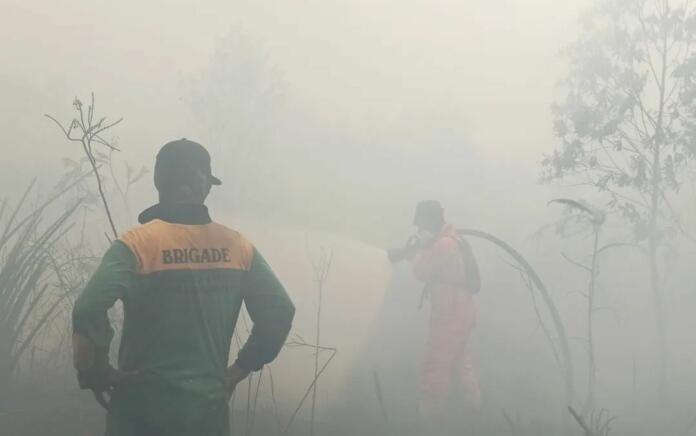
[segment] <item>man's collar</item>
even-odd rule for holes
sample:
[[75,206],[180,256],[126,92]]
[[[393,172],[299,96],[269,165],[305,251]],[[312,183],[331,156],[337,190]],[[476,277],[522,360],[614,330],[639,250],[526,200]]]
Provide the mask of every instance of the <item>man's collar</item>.
[[207,209],[206,205],[175,203],[158,203],[145,210],[139,215],[138,220],[142,225],[156,219],[171,223],[193,225],[199,225],[208,224],[212,222]]

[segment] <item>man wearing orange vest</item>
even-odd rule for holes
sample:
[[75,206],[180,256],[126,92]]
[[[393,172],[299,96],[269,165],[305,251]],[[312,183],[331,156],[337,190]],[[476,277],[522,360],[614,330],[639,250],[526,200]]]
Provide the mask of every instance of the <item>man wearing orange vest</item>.
[[443,207],[436,201],[423,201],[417,205],[414,221],[418,231],[404,248],[391,250],[389,254],[391,260],[409,259],[413,261],[414,274],[418,280],[425,282],[424,294],[430,298],[431,312],[427,349],[422,371],[420,413],[427,418],[435,418],[452,412],[457,413],[458,402],[452,400],[457,392],[463,392],[474,406],[478,407],[480,400],[480,388],[472,366],[467,344],[476,320],[476,310],[472,293],[478,292],[478,282],[472,282],[468,275],[478,274],[474,259],[466,242],[460,240],[453,226],[445,223]]
[[[125,233],[111,245],[97,270],[76,302],[73,312],[73,336],[74,362],[81,388],[92,390],[100,403],[107,408],[106,435],[111,436],[225,436],[229,434],[228,400],[236,385],[252,371],[256,371],[277,356],[289,332],[294,315],[294,307],[283,287],[257,249],[241,234],[211,220],[204,202],[212,186],[222,182],[211,174],[210,155],[200,144],[183,139],[165,144],[156,157],[154,181],[159,194],[159,203],[143,212],[138,219],[141,225]],[[114,334],[106,312],[117,300],[123,301],[124,318],[117,370],[109,364],[108,352]],[[251,334],[232,365],[228,366],[230,344],[243,302],[253,323]]]

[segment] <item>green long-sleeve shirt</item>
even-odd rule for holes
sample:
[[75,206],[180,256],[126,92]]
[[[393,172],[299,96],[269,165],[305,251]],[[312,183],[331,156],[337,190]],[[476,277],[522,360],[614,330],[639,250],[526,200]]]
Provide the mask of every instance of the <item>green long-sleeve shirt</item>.
[[251,335],[237,356],[237,365],[250,371],[257,370],[275,358],[287,337],[294,314],[294,307],[283,287],[259,252],[241,235],[207,219],[187,221],[195,224],[176,222],[165,212],[168,221],[156,218],[126,233],[109,248],[97,270],[76,302],[73,313],[74,334],[84,338],[96,348],[96,362],[102,361],[114,336],[106,312],[118,299],[124,303],[124,321],[118,361],[120,369],[140,373],[114,392],[114,399],[133,413],[151,415],[154,421],[173,419],[195,420],[207,407],[226,398],[225,377],[231,341],[242,303],[244,303],[253,324]]

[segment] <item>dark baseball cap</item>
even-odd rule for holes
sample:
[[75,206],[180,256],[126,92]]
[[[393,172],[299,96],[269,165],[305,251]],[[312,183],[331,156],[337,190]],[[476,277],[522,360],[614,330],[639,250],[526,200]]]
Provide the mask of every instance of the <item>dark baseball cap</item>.
[[444,209],[439,201],[433,200],[425,200],[417,203],[414,219],[414,224],[437,221],[443,218]]
[[156,170],[167,174],[170,180],[176,179],[177,175],[183,175],[195,171],[199,171],[206,175],[212,185],[222,185],[221,180],[212,175],[211,166],[211,158],[209,152],[199,143],[183,138],[182,139],[169,142],[162,146],[156,157]]

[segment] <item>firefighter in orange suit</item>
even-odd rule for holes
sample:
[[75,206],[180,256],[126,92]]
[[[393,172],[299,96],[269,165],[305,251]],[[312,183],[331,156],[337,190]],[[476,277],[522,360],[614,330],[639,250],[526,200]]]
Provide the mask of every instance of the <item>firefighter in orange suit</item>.
[[[431,310],[427,350],[422,370],[420,409],[421,416],[432,417],[454,411],[459,403],[456,398],[466,397],[476,408],[480,402],[480,389],[472,364],[468,348],[469,339],[476,322],[476,308],[473,295],[478,291],[478,270],[468,245],[458,237],[454,228],[445,222],[443,209],[438,201],[422,201],[417,206],[414,221],[418,231],[403,248],[390,250],[389,256],[392,261],[404,259],[412,260],[414,273],[417,279],[425,283],[424,295],[430,300]],[[476,280],[472,282],[473,274]]]

